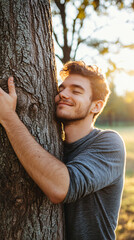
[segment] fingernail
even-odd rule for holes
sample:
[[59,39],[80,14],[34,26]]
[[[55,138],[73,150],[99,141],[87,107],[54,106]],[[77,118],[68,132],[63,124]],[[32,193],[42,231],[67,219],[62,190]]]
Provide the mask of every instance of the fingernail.
[[13,77],[11,75],[10,80],[11,81],[13,81]]

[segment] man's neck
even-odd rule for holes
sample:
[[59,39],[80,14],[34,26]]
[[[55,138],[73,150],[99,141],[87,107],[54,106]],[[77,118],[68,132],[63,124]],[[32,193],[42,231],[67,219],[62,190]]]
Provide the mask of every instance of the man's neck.
[[72,121],[65,123],[64,127],[65,133],[65,141],[68,143],[72,143],[82,138],[88,134],[94,129],[93,123],[90,119],[86,118],[88,119],[84,119],[76,121]]

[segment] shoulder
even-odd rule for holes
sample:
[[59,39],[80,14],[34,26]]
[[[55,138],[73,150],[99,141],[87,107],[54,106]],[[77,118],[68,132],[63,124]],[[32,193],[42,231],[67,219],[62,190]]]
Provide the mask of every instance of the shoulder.
[[104,141],[112,142],[114,141],[116,143],[124,144],[124,142],[120,134],[117,132],[116,131],[107,129],[108,130],[100,130],[97,135],[96,142],[98,139],[98,142],[103,140]]
[[125,145],[123,139],[118,132],[115,132],[117,131],[106,129],[108,130],[102,130],[98,131],[97,136],[96,134],[95,142],[94,140],[93,145],[96,145],[97,148],[105,149],[108,148],[106,149],[111,149],[115,150],[114,149],[125,152]]

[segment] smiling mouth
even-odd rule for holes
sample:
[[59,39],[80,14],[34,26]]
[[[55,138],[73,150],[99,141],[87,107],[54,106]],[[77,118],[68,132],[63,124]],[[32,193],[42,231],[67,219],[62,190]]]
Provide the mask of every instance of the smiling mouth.
[[72,106],[74,105],[68,102],[63,102],[61,101],[56,104],[58,105],[63,105]]

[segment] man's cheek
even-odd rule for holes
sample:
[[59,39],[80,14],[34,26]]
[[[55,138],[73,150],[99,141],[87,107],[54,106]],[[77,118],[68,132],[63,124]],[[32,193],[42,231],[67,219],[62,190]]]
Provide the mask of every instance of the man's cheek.
[[55,97],[55,103],[59,101],[59,95],[58,93]]

